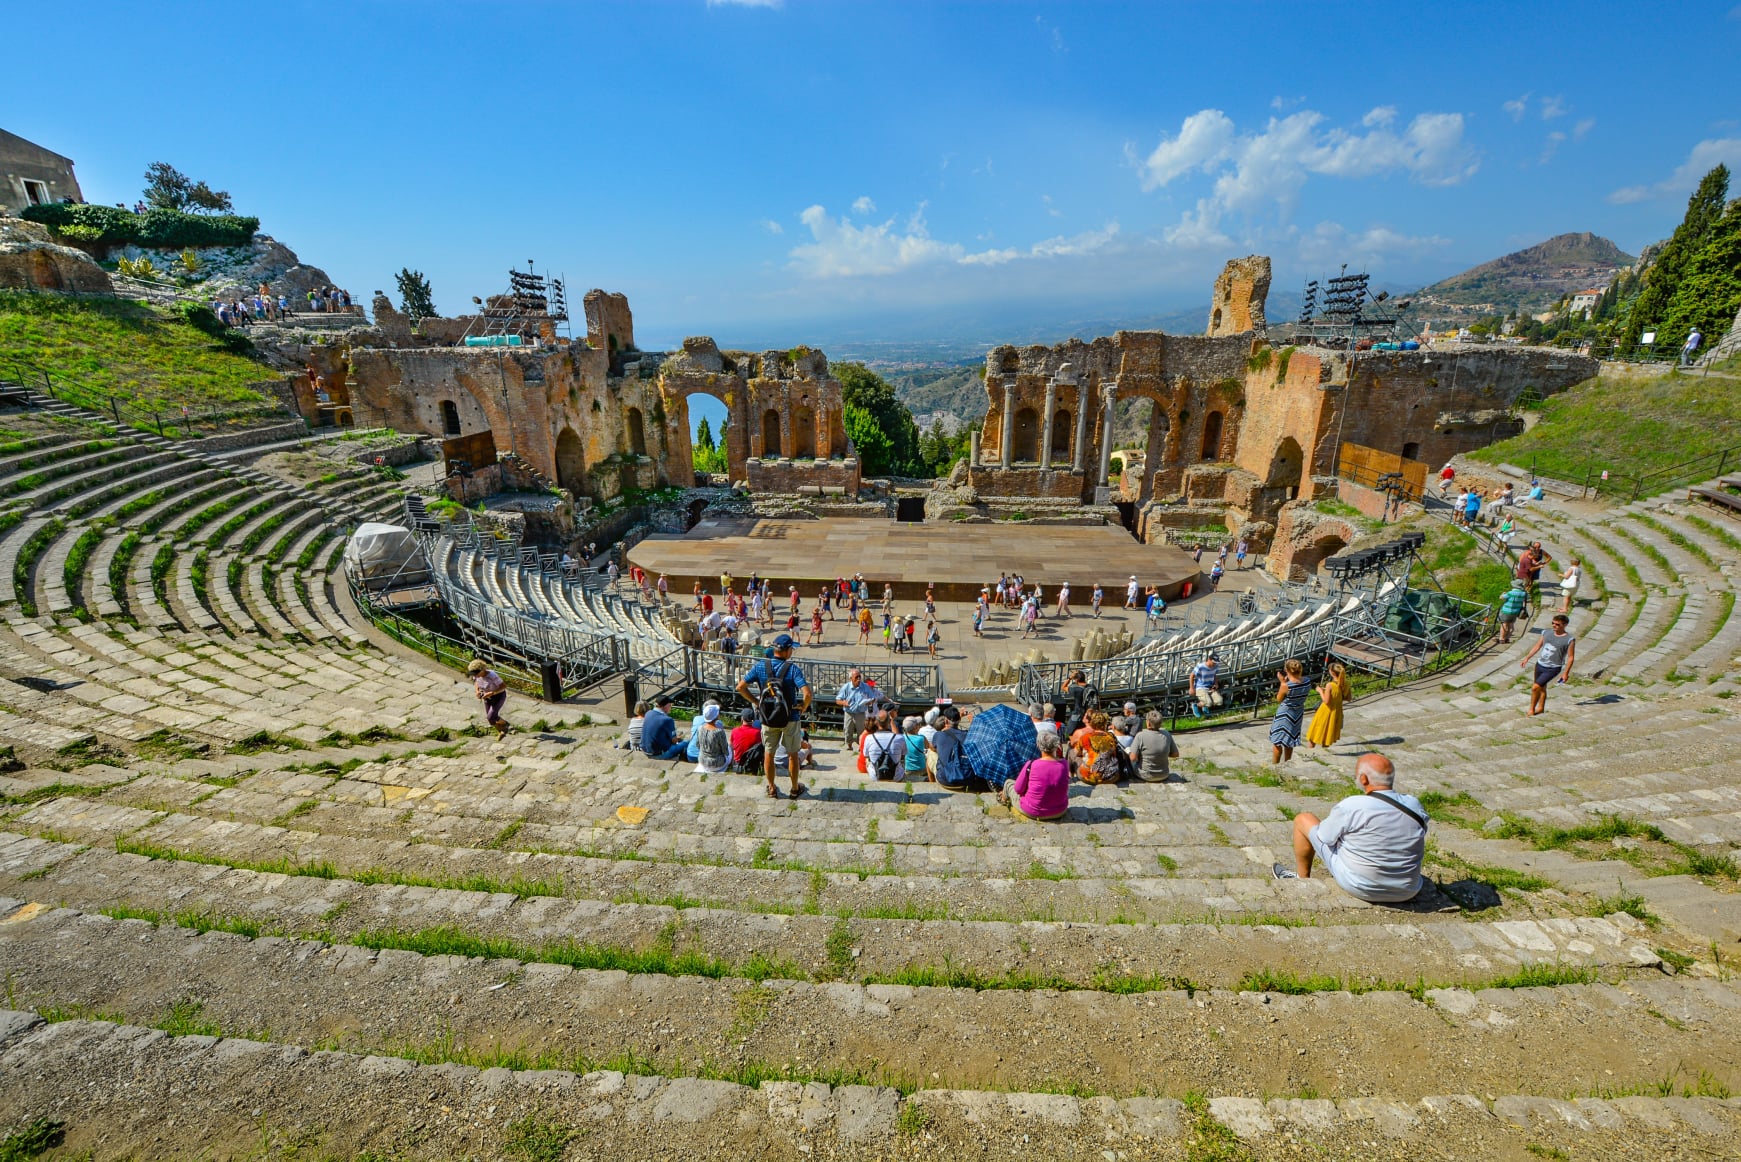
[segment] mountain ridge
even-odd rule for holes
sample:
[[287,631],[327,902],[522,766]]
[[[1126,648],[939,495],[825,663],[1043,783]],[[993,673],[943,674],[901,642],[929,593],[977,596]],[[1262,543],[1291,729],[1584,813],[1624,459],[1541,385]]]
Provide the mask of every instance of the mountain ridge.
[[1568,294],[1581,290],[1607,287],[1619,270],[1639,261],[1606,238],[1588,231],[1565,233],[1477,265],[1416,291],[1409,317],[1430,320],[1437,325],[1467,323],[1492,314],[1540,313]]

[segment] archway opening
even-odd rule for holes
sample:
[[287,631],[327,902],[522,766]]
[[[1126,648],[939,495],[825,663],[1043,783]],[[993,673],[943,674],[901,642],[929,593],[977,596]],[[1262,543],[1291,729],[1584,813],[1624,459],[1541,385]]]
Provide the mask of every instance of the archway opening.
[[763,458],[776,459],[781,458],[781,426],[779,413],[773,409],[767,409],[762,418]]
[[558,438],[556,446],[556,466],[559,485],[577,496],[584,494],[586,490],[584,448],[583,442],[571,428],[564,428]]
[[1016,412],[1014,420],[1014,430],[1012,448],[1012,460],[1019,462],[1032,462],[1038,460],[1038,418],[1033,408],[1024,407]]
[[1203,437],[1201,451],[1201,459],[1205,461],[1219,460],[1223,421],[1223,412],[1211,411],[1205,418]]
[[813,410],[809,406],[801,405],[794,411],[793,424],[793,458],[812,459],[816,456],[815,426],[815,418]]
[[647,455],[644,421],[640,409],[630,407],[626,413],[626,423],[629,449],[635,456],[643,456]]
[[1404,460],[1418,461],[1420,458],[1420,444],[1417,442],[1408,442],[1403,445],[1401,455]]
[[1265,484],[1271,488],[1286,488],[1289,500],[1298,495],[1303,476],[1303,454],[1299,444],[1293,437],[1286,437],[1280,443],[1273,454]]
[[1294,556],[1293,563],[1294,567],[1307,573],[1316,573],[1323,561],[1346,548],[1347,542],[1341,535],[1334,533],[1324,533],[1319,536],[1306,548]]
[[450,400],[441,400],[440,405],[444,437],[456,437],[462,434],[461,422],[454,402]]
[[1059,409],[1054,414],[1052,426],[1051,449],[1054,460],[1070,461],[1072,457],[1071,441],[1073,433],[1071,413],[1066,409]]
[[921,523],[925,518],[925,499],[921,497],[901,497],[896,499],[896,509],[895,518],[898,522]]
[[1221,325],[1222,313],[1220,307],[1216,307],[1213,312],[1211,322],[1211,330],[1219,329]]

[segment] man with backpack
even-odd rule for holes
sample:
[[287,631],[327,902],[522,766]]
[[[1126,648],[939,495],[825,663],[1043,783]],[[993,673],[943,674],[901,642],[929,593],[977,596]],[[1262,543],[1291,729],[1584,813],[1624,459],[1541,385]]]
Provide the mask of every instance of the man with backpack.
[[[791,636],[783,633],[774,640],[772,658],[760,659],[738,682],[736,688],[739,694],[756,705],[761,724],[767,797],[778,798],[775,771],[775,753],[784,745],[788,758],[791,796],[796,799],[808,790],[799,782],[802,742],[800,715],[810,708],[812,692],[802,671],[791,660],[794,642]],[[760,693],[752,698],[750,684],[759,686]]]

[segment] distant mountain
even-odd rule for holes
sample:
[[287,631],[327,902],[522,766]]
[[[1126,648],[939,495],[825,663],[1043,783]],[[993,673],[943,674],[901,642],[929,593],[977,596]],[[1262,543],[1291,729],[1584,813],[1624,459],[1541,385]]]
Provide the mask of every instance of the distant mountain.
[[1479,265],[1416,292],[1408,316],[1414,320],[1429,319],[1437,326],[1466,323],[1492,314],[1541,313],[1570,292],[1607,286],[1619,269],[1633,264],[1638,259],[1620,250],[1612,241],[1588,232],[1561,234],[1541,243]]

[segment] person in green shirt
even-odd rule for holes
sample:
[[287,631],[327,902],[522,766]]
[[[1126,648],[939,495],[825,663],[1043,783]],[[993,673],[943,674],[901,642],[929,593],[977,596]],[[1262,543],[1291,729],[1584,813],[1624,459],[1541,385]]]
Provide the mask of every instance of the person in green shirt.
[[1501,600],[1498,610],[1501,644],[1508,644],[1512,641],[1516,621],[1525,612],[1528,602],[1528,595],[1521,580],[1514,580],[1511,587]]

